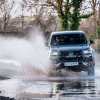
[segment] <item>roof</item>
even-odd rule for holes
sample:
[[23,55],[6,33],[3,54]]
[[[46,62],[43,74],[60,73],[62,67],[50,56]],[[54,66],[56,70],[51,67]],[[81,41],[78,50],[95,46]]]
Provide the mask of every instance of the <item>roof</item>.
[[82,33],[80,34],[85,34],[85,32],[81,31],[59,31],[55,32],[52,32],[52,35],[57,34],[55,35],[64,34],[71,34],[75,33],[79,34]]

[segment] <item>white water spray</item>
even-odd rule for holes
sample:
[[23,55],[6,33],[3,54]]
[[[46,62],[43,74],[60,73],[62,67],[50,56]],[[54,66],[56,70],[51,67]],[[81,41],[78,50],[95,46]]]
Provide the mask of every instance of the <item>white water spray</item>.
[[[45,45],[45,41],[41,33],[37,31],[37,33],[35,30],[34,33],[33,31],[28,39],[21,38],[7,37],[1,37],[0,40],[0,65],[1,63],[3,64],[4,62],[4,67],[0,66],[1,73],[5,72],[7,74],[5,75],[12,74],[9,76],[13,76],[13,74],[15,74],[19,76],[19,75],[23,75],[23,76],[28,78],[37,77],[42,75],[43,76],[48,74],[49,68],[50,63],[48,55],[48,51]],[[8,64],[11,64],[12,62],[13,66]],[[5,64],[6,62],[6,66]],[[17,62],[17,66],[16,64]]]

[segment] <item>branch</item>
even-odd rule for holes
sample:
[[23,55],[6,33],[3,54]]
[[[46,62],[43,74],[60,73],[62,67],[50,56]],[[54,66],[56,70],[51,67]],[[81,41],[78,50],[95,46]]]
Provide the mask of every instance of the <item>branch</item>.
[[47,0],[47,4],[50,6],[53,6],[57,11],[57,6],[54,4],[55,3],[50,0]]
[[81,15],[79,17],[81,20],[83,17],[83,19],[91,17],[93,14],[94,13],[89,13],[91,14]]

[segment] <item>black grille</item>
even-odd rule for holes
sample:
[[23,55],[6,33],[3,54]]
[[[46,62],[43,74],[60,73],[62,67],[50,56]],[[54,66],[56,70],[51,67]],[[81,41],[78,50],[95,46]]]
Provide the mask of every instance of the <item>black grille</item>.
[[71,53],[72,55],[73,56],[81,56],[82,54],[81,50],[79,51],[62,51],[60,52],[60,56],[70,56]]
[[82,54],[81,50],[77,50],[79,51],[61,51],[60,53],[59,60],[62,61],[77,61],[82,60]]

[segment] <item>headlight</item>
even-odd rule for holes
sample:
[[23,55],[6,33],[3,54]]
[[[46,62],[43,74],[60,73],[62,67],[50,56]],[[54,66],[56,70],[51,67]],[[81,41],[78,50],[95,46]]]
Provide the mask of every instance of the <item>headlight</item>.
[[88,49],[87,50],[83,50],[83,54],[91,54],[92,52],[92,50]]
[[58,54],[58,51],[52,51],[51,54],[51,56],[58,56],[59,52]]
[[51,51],[50,56],[51,59],[53,60],[58,59],[59,52],[57,51]]

